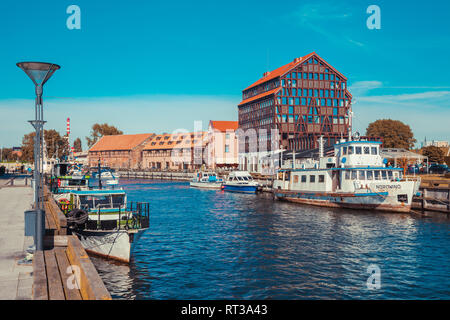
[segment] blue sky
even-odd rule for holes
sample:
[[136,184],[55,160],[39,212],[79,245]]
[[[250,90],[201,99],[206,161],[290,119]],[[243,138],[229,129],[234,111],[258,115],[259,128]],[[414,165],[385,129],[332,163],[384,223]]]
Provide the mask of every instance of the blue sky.
[[[312,1],[212,1],[98,1],[92,0],[24,1],[16,0],[0,2],[0,71],[0,146],[20,145],[23,134],[31,132],[31,127],[26,121],[34,117],[33,105],[34,93],[33,84],[14,63],[21,61],[46,61],[62,65],[44,87],[46,128],[53,128],[63,133],[67,116],[71,118],[72,140],[80,136],[84,143],[92,125],[97,122],[114,124],[126,133],[171,132],[178,128],[193,130],[195,120],[203,120],[205,129],[209,120],[237,120],[237,107],[243,89],[261,77],[266,70],[272,70],[310,52],[314,51],[349,78],[350,89],[356,101],[354,105],[354,128],[363,133],[369,122],[384,118],[401,120],[411,126],[417,140],[450,140],[450,34],[448,24],[450,16],[450,2],[442,0],[426,4],[422,1]],[[69,30],[66,26],[67,6],[77,4],[81,10],[81,30]],[[366,25],[368,5],[377,4],[381,10],[381,30],[369,30]]]

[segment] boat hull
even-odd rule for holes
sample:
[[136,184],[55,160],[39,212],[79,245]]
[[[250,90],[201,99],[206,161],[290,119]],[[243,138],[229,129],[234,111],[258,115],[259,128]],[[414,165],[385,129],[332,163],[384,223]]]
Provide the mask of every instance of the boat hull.
[[221,189],[222,187],[222,183],[203,182],[190,182],[190,187],[194,188],[205,189]]
[[395,197],[390,196],[388,192],[378,193],[368,193],[338,194],[314,192],[297,192],[277,190],[273,192],[277,199],[297,203],[319,206],[337,208],[361,209],[368,210],[374,210],[394,212],[401,212],[406,213],[410,211],[411,205],[411,199],[404,202],[398,202]]
[[77,235],[87,253],[113,260],[125,263],[129,263],[133,245],[138,239],[145,229],[140,229],[138,230],[77,230],[73,232]]
[[257,189],[257,186],[247,185],[236,185],[224,184],[222,188],[226,191],[232,192],[247,193],[256,193]]

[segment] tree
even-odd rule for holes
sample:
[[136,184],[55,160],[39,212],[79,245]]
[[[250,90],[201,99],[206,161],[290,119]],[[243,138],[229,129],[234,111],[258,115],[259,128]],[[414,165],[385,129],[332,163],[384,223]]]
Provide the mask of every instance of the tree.
[[91,136],[87,137],[86,136],[87,143],[89,148],[93,146],[102,136],[107,135],[120,135],[124,133],[115,127],[107,124],[99,124],[97,123],[92,126]]
[[[61,136],[55,129],[51,129],[49,130],[44,130],[44,137],[46,146],[47,156],[50,158],[55,156],[61,158],[67,151],[67,140],[65,136]],[[22,152],[21,160],[30,162],[34,161],[34,149],[35,131],[24,136],[22,140],[22,144],[21,148]]]
[[366,130],[366,136],[373,137],[381,137],[383,140],[383,146],[386,148],[402,148],[409,149],[413,147],[416,141],[410,127],[400,121],[396,120],[386,119],[381,119],[383,120],[378,120],[369,124],[368,128]]
[[443,163],[444,161],[444,152],[441,148],[434,146],[429,146],[422,148],[422,153],[423,155],[428,157],[428,161],[431,162]]
[[74,142],[73,147],[74,145],[74,152],[82,152],[82,143],[80,138],[77,138]]

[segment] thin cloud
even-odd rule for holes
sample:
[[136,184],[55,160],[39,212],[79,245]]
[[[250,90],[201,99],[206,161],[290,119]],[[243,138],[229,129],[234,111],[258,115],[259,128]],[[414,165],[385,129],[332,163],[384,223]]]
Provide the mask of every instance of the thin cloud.
[[[194,130],[194,121],[201,120],[205,131],[210,120],[237,120],[237,106],[240,101],[240,97],[226,96],[170,96],[156,95],[154,96],[142,96],[99,98],[55,99],[46,99],[44,106],[44,118],[47,122],[44,128],[51,128],[65,134],[67,117],[71,118],[71,140],[80,137],[85,144],[85,137],[90,134],[91,128],[94,123],[107,123],[115,126],[126,133],[154,133],[171,132],[176,129],[182,128],[190,131]],[[0,100],[0,112],[6,116],[0,117],[0,141],[3,146],[20,146],[23,135],[33,131],[32,126],[26,121],[34,118],[33,100],[16,99],[18,100]]]

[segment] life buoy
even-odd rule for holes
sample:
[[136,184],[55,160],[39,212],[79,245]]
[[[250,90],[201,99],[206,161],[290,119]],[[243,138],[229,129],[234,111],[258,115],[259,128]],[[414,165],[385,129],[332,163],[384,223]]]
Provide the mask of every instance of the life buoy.
[[61,180],[60,179],[56,180],[58,181],[58,187],[62,186],[61,185]]

